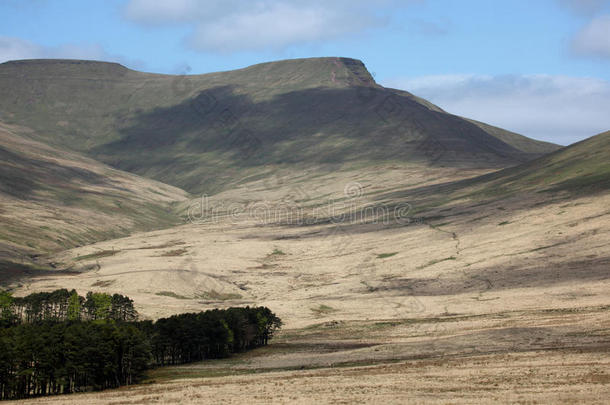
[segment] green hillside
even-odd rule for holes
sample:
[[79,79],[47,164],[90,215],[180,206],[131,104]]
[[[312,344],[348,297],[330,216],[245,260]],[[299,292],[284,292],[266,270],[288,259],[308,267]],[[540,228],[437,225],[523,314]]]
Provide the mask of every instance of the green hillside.
[[324,170],[359,167],[382,162],[412,163],[437,166],[499,168],[515,165],[556,149],[555,145],[534,141],[516,134],[454,116],[407,92],[384,88],[376,84],[362,62],[345,58],[314,58],[265,63],[234,71],[191,76],[172,76],[135,72],[117,64],[86,61],[49,60],[16,61],[0,64],[0,93],[7,95],[0,100],[0,117],[7,123],[26,125],[37,131],[40,141],[84,153],[117,168],[162,181],[193,192],[213,193],[230,187],[245,177],[261,176],[275,168],[288,166],[297,169],[313,167]]
[[561,149],[555,152],[519,166],[507,169],[480,178],[476,181],[482,183],[477,189],[476,193],[510,194],[526,191],[548,192],[546,191],[558,192],[565,191],[572,195],[596,193],[610,189],[610,130]]
[[445,183],[433,186],[411,189],[383,195],[379,198],[411,198],[421,208],[438,208],[457,204],[486,203],[518,196],[523,202],[533,196],[539,196],[538,203],[550,202],[556,199],[563,199],[608,192],[610,188],[610,131],[597,135],[526,163],[473,178]]

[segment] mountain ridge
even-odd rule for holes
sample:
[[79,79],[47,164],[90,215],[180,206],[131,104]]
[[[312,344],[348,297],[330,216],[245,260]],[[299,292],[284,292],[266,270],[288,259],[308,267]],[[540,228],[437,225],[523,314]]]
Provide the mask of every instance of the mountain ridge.
[[176,76],[137,72],[114,63],[67,60],[43,60],[8,62],[0,65],[0,92],[10,95],[0,101],[0,118],[9,123],[31,127],[40,135],[39,141],[85,154],[112,166],[182,188],[193,193],[214,193],[230,188],[244,175],[264,175],[270,167],[292,167],[296,169],[344,170],[353,166],[370,166],[383,162],[454,167],[495,169],[514,165],[559,148],[555,145],[529,140],[523,143],[523,137],[497,128],[493,130],[448,113],[411,93],[379,86],[361,61],[349,58],[327,57],[298,59],[263,63],[232,71]]

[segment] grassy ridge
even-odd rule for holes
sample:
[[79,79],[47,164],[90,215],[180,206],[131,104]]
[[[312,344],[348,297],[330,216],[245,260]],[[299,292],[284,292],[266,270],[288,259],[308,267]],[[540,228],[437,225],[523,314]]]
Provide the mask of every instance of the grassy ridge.
[[568,192],[572,195],[585,194],[607,191],[610,187],[610,130],[574,144],[555,152],[519,166],[485,176],[478,180],[474,194],[512,194],[525,191],[550,192]]
[[[408,194],[413,200],[417,200],[415,211],[421,212],[470,200],[486,203],[518,195],[537,193],[551,193],[558,198],[568,198],[607,192],[610,187],[610,131],[597,135],[526,163],[474,178],[420,188],[411,189],[406,192],[401,191],[383,195],[379,198],[405,198]],[[506,221],[498,225],[507,225]]]

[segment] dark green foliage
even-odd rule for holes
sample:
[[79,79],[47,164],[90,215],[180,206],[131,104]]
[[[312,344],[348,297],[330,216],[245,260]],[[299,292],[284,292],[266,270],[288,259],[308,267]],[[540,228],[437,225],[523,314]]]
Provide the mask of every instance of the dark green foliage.
[[178,364],[223,357],[267,344],[282,324],[281,320],[266,307],[217,309],[203,312],[182,314],[160,319],[156,322],[138,321],[132,300],[119,294],[88,293],[85,299],[73,291],[63,289],[48,293],[37,293],[21,298],[14,298],[7,292],[0,292],[0,399],[18,399],[33,396],[59,394],[116,387],[137,382],[147,368],[159,365]]
[[208,359],[225,357],[231,353],[239,352],[266,345],[273,336],[274,332],[281,327],[281,320],[266,307],[246,308],[231,308],[224,310],[216,309],[198,313],[188,313],[160,319],[155,324],[140,323],[140,327],[151,336],[152,351],[155,363],[159,365],[177,364],[186,363]]
[[0,330],[0,399],[17,399],[31,396],[67,393],[78,391],[109,388],[133,383],[140,377],[148,365],[150,353],[146,335],[134,325],[129,323],[103,322],[45,322],[25,324]]

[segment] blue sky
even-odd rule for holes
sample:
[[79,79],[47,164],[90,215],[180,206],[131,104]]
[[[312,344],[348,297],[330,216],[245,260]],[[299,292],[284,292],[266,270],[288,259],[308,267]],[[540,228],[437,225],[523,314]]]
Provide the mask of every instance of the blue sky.
[[0,4],[0,62],[13,59],[51,57],[78,58],[117,61],[133,69],[165,73],[202,73],[239,68],[256,63],[280,59],[319,56],[345,56],[362,59],[380,84],[404,89],[431,100],[450,112],[481,120],[539,139],[568,144],[610,128],[610,0],[486,0],[380,0],[376,1],[346,0],[206,0],[99,0],[2,0]]

